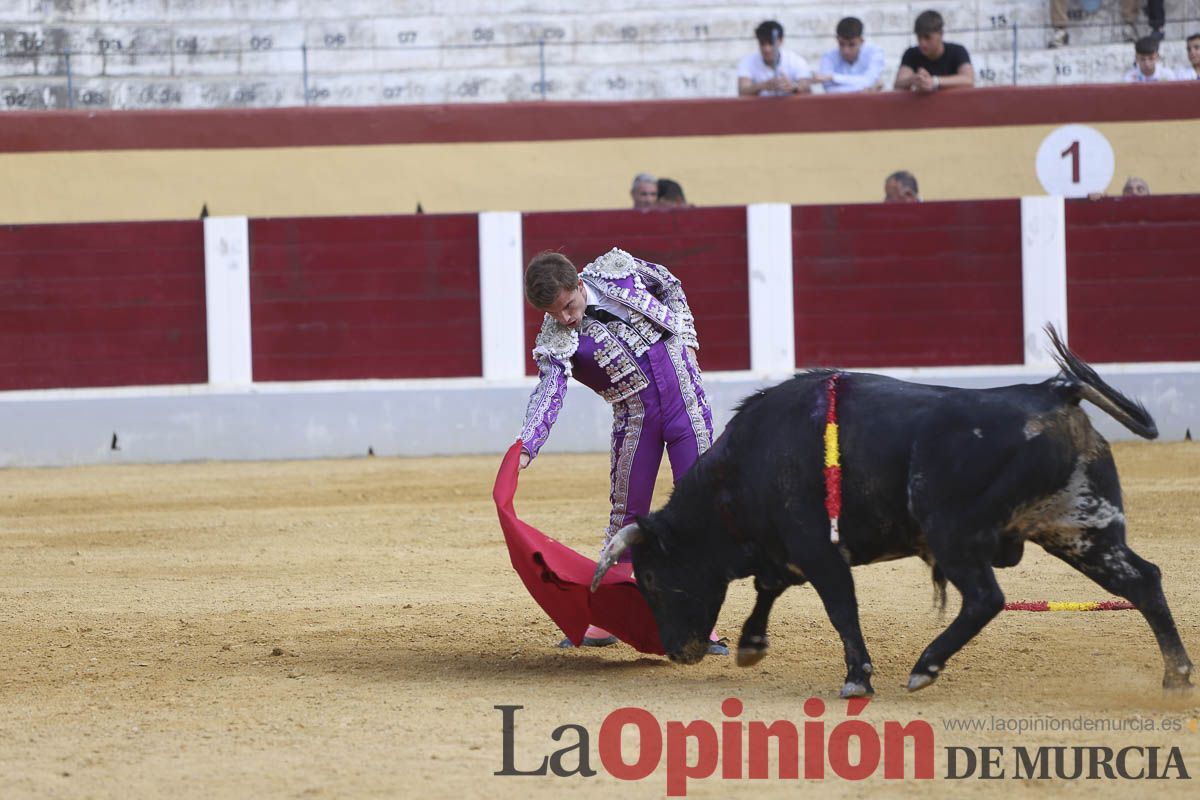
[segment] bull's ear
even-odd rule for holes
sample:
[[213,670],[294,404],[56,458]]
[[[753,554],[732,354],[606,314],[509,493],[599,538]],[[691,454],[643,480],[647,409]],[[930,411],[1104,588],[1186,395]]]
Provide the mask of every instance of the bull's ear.
[[655,547],[662,552],[666,553],[666,537],[662,536],[663,530],[663,525],[648,518],[637,516],[636,523],[641,532],[641,541],[649,544]]

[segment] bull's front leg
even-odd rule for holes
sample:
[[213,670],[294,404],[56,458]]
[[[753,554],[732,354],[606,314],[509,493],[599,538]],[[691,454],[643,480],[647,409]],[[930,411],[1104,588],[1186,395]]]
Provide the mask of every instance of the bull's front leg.
[[823,549],[821,561],[804,570],[820,597],[831,621],[843,642],[847,674],[840,692],[840,697],[855,697],[870,696],[875,693],[870,681],[873,669],[860,626],[857,601],[850,568],[833,546]]
[[755,606],[743,626],[737,649],[736,662],[740,667],[749,667],[759,662],[768,653],[769,643],[766,631],[770,611],[775,601],[787,587],[787,584],[765,584],[761,579],[756,577],[755,584],[757,595]]

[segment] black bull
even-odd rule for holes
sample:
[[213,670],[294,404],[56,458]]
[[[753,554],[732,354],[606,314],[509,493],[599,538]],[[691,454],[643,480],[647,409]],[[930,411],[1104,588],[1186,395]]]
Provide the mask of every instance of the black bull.
[[740,635],[736,660],[741,667],[755,664],[768,652],[767,621],[773,601],[789,586],[811,582],[843,642],[847,670],[842,696],[870,695],[872,666],[860,627],[851,566],[917,555],[930,564],[943,598],[946,579],[962,594],[962,608],[947,628],[926,647],[910,673],[910,691],[932,684],[950,658],[1003,609],[1004,599],[993,569],[1019,563],[1025,541],[1032,541],[1138,608],[1152,628],[1165,662],[1164,687],[1189,688],[1192,667],[1161,589],[1160,570],[1128,548],[1119,479],[1110,449],[1078,404],[1087,398],[1141,437],[1158,436],[1149,412],[1106,384],[1048,328],[1062,372],[1044,383],[975,390],[920,385],[870,374],[841,373],[837,383],[842,477],[840,544],[832,543],[825,501],[823,441],[830,371],[810,371],[745,399],[718,441],[679,482],[665,507],[618,532],[602,555],[593,587],[625,548],[630,546],[637,583],[654,614],[665,651],[673,660],[692,664],[702,659],[730,580],[754,575],[757,601]]

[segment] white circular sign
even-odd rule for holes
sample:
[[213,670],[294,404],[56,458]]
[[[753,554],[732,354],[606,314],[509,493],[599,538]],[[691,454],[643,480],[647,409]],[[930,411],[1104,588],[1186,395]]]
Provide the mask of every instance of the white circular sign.
[[1104,192],[1112,179],[1114,171],[1114,153],[1105,136],[1095,129],[1084,125],[1072,124],[1057,128],[1042,141],[1036,156],[1036,174],[1042,186],[1048,194],[1069,197],[1082,197],[1094,192]]

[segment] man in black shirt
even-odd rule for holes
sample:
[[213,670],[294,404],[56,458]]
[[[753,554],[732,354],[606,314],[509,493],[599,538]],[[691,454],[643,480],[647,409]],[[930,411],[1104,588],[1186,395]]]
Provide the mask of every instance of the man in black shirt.
[[931,93],[946,88],[974,86],[974,72],[968,52],[962,45],[943,41],[943,19],[937,11],[927,10],[916,18],[914,31],[918,39],[918,46],[910,48],[904,53],[894,85],[894,89],[906,89],[920,93]]

